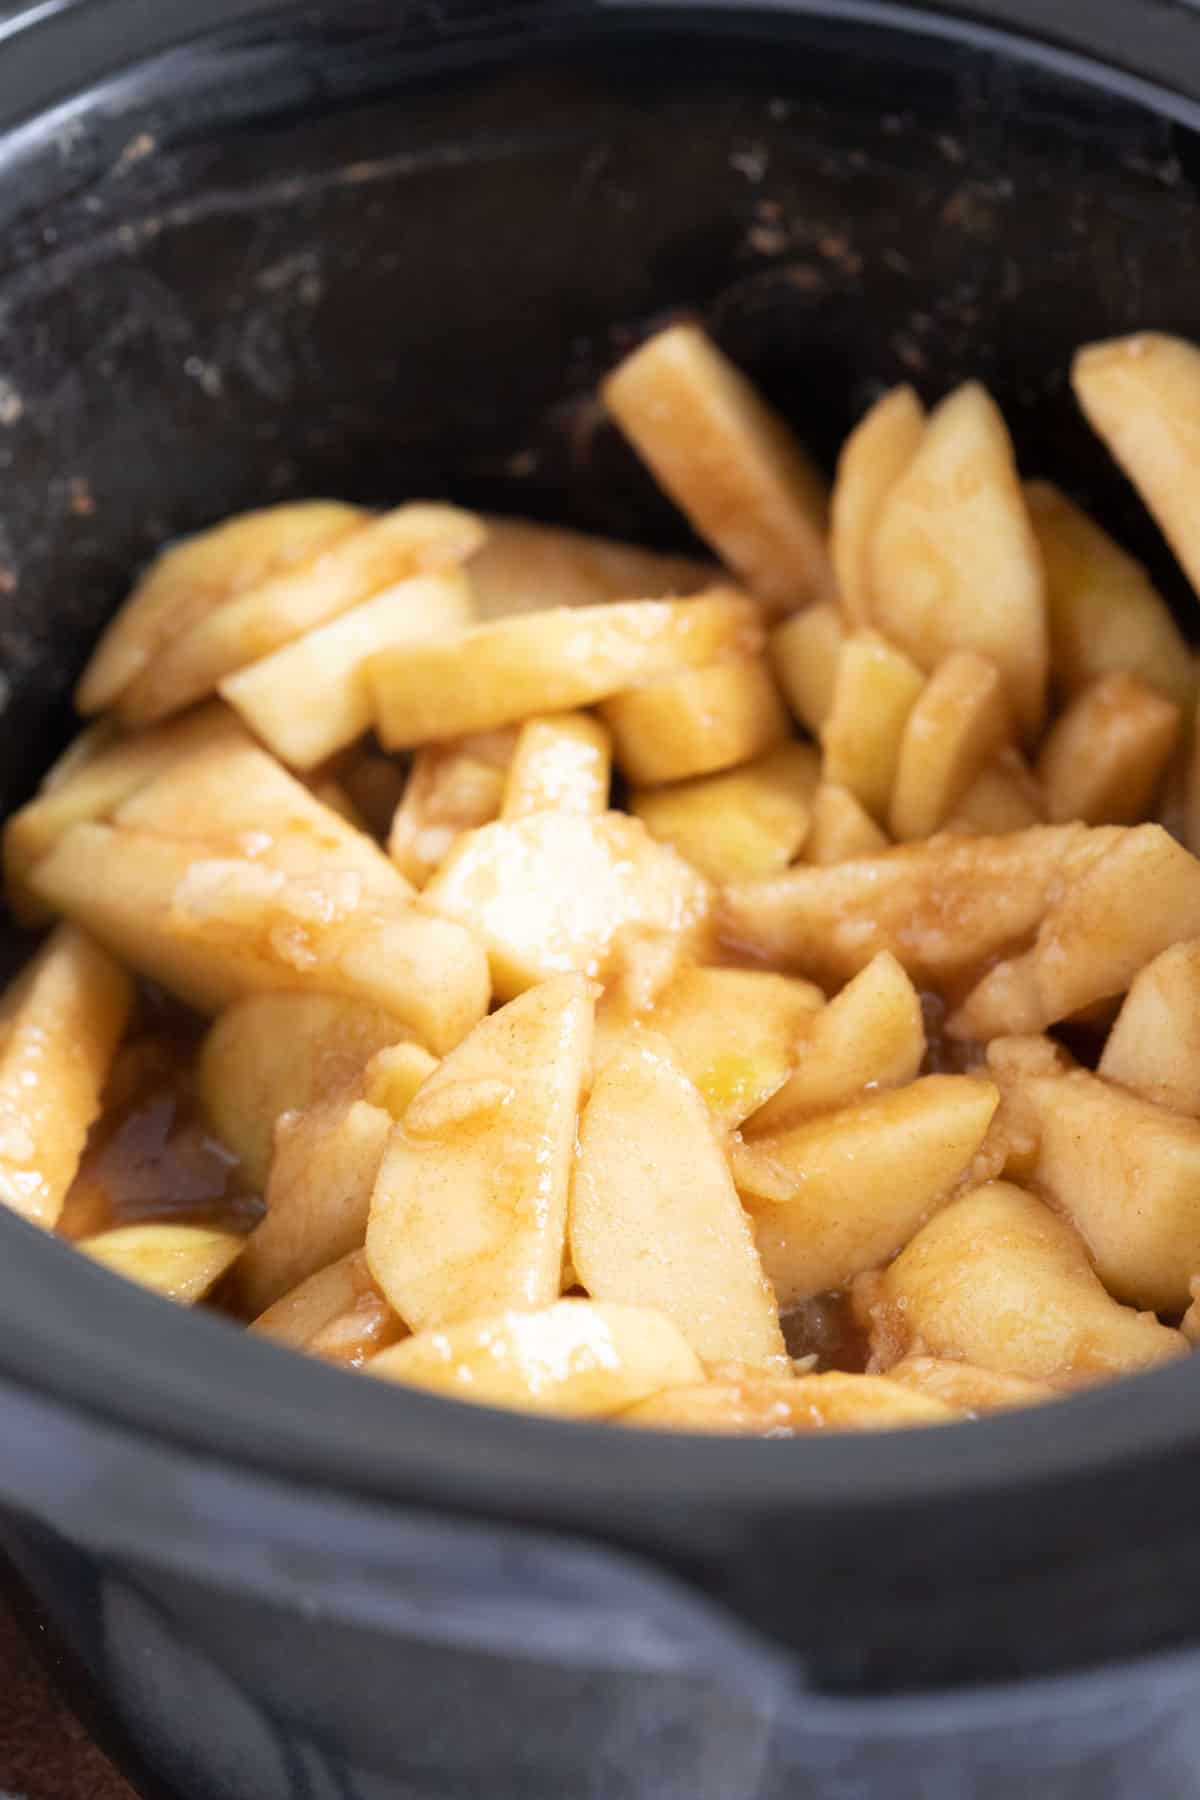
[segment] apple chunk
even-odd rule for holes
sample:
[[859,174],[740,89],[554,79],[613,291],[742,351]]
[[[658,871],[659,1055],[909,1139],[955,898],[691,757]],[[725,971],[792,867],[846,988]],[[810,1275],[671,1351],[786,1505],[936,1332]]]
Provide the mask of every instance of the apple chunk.
[[282,504],[236,516],[162,551],[101,635],[75,692],[79,711],[87,716],[112,706],[155,657],[216,609],[277,574],[306,562],[366,525],[370,516],[359,508],[335,502],[307,501]]
[[88,1130],[100,1109],[102,1089],[133,1003],[133,984],[123,969],[78,929],[60,925],[0,1001],[0,1201],[34,1224],[53,1229],[80,1161]]
[[1200,940],[1171,947],[1155,958],[1135,977],[1106,1043],[1099,1067],[1100,1075],[1140,1094],[1144,1098],[1194,1117],[1200,1117]]
[[909,713],[899,749],[889,815],[890,832],[898,841],[925,838],[941,827],[984,768],[999,753],[1011,735],[1010,714],[1000,673],[995,664],[971,651],[952,652],[938,665]]
[[495,820],[500,812],[519,733],[512,727],[428,746],[415,753],[408,777],[385,831],[389,856],[409,881],[423,888],[461,834]]
[[636,789],[629,800],[630,810],[640,818],[657,840],[671,845],[708,879],[718,883],[774,873],[788,866],[802,848],[809,833],[812,800],[819,776],[819,757],[812,746],[791,742],[782,744],[738,768],[661,787]]
[[670,1430],[772,1437],[791,1437],[820,1431],[886,1429],[953,1422],[957,1410],[934,1395],[920,1393],[884,1377],[830,1371],[784,1380],[711,1381],[700,1386],[673,1387],[654,1395],[621,1414],[621,1425]]
[[869,1315],[874,1356],[885,1369],[917,1347],[931,1354],[1011,1376],[1057,1385],[1122,1373],[1172,1360],[1187,1352],[1181,1334],[1112,1300],[1091,1266],[1083,1243],[1070,1224],[1033,1196],[1007,1183],[993,1182],[964,1195],[931,1219],[883,1274],[863,1282],[862,1309]]
[[155,980],[200,1012],[215,1013],[250,993],[279,989],[337,994],[379,1005],[437,1054],[456,1043],[485,1012],[490,994],[485,954],[472,934],[452,921],[427,914],[406,899],[366,893],[355,871],[298,877],[250,860],[207,856],[201,846],[148,832],[82,823],[73,827],[30,875],[34,890],[47,905],[80,923],[133,969]]
[[589,816],[602,814],[608,807],[612,775],[612,742],[605,724],[585,713],[569,712],[528,719],[519,731],[506,781],[499,815],[506,821],[544,810],[563,811]]
[[351,1252],[306,1278],[258,1316],[247,1329],[288,1347],[344,1366],[357,1367],[406,1335],[406,1330],[371,1277],[363,1249]]
[[768,639],[768,653],[778,682],[796,719],[814,737],[818,736],[830,712],[839,661],[847,630],[841,609],[833,601],[823,601],[810,606],[774,627]]
[[197,1060],[197,1075],[207,1115],[218,1138],[237,1155],[250,1182],[261,1192],[268,1178],[277,1119],[288,1110],[305,1111],[357,1078],[374,1054],[407,1034],[395,1016],[367,1002],[321,993],[262,993],[249,996],[222,1013],[206,1035]]
[[1099,1275],[1112,1293],[1130,1304],[1167,1312],[1184,1310],[1189,1301],[1188,1277],[1200,1267],[1200,1122],[1173,1113],[1081,1069],[1063,1076],[1030,1079],[1024,1090],[1040,1124],[1040,1144],[1033,1180],[1076,1225],[1091,1252]]
[[795,1060],[796,1048],[824,1003],[822,991],[812,984],[768,971],[689,967],[677,974],[657,997],[645,1021],[667,1039],[683,1071],[698,1088],[720,1129],[735,1128],[784,1082]]
[[1042,743],[1036,771],[1045,793],[1048,815],[1052,820],[1080,819],[1091,824],[1133,824],[1146,817],[1161,786],[1179,735],[1180,709],[1132,675],[1114,671],[1082,690],[1060,715]]
[[195,1225],[157,1223],[122,1226],[76,1242],[76,1249],[109,1270],[182,1305],[196,1304],[237,1260],[245,1240],[231,1234]]
[[704,879],[669,848],[655,842],[639,821],[615,812],[591,817],[548,812],[486,826],[460,840],[424,892],[424,901],[436,912],[471,929],[487,948],[496,993],[507,1000],[542,979],[568,969],[603,976],[615,938],[633,924],[688,935],[706,920],[710,893]]
[[828,501],[822,480],[801,447],[744,376],[697,325],[676,323],[655,334],[624,360],[602,385],[604,403],[669,496],[726,564],[775,607],[784,611],[825,594],[833,581],[824,544]]
[[872,546],[873,617],[878,628],[925,669],[932,669],[950,650],[973,650],[993,661],[1002,672],[1014,713],[1025,736],[1035,736],[1044,718],[1048,661],[1044,571],[1017,474],[1012,445],[1000,411],[982,386],[970,382],[954,392],[932,413],[916,454],[887,495]]
[[670,1320],[645,1308],[565,1298],[536,1311],[510,1311],[419,1332],[366,1363],[368,1374],[475,1403],[565,1416],[598,1417],[615,1414],[663,1388],[703,1379],[700,1360]]
[[849,617],[857,623],[868,623],[872,614],[871,547],[885,498],[909,466],[920,445],[925,425],[924,409],[912,386],[904,385],[891,390],[877,401],[845,440],[839,457],[831,503],[831,555],[841,598]]
[[952,1189],[982,1145],[1000,1096],[992,1083],[966,1077],[929,1075],[897,1090],[875,1094],[834,1113],[734,1147],[731,1166],[740,1194],[755,1215],[757,1243],[782,1309],[845,1285],[857,1274],[887,1261]]
[[569,1243],[579,1281],[596,1300],[621,1299],[654,1308],[672,1319],[704,1361],[734,1360],[769,1369],[788,1368],[774,1295],[763,1274],[751,1232],[704,1102],[675,1060],[664,1038],[641,1034],[601,1068],[580,1121],[578,1154],[571,1193]]
[[627,688],[704,665],[729,652],[753,653],[762,643],[759,607],[732,588],[716,588],[686,600],[630,600],[577,609],[563,608],[481,624],[449,639],[382,650],[367,661],[378,735],[387,749],[405,748],[516,723],[534,715],[589,706]]
[[789,735],[789,720],[763,656],[730,656],[708,665],[622,692],[601,703],[601,715],[612,732],[617,761],[629,780],[641,785],[675,782],[710,774],[745,762]]
[[563,975],[541,984],[481,1022],[420,1089],[388,1143],[371,1204],[366,1248],[373,1274],[399,1314],[416,1330],[514,1306],[543,1306],[558,1296],[566,1227],[568,1188],[582,1085],[591,1049],[594,1003],[590,984],[579,975]]
[[789,1078],[746,1122],[746,1136],[756,1136],[840,1107],[868,1089],[886,1089],[913,1081],[918,1075],[927,1045],[920,998],[910,979],[890,952],[881,952],[821,1010],[811,1017],[798,1037],[793,1056],[796,1066]]

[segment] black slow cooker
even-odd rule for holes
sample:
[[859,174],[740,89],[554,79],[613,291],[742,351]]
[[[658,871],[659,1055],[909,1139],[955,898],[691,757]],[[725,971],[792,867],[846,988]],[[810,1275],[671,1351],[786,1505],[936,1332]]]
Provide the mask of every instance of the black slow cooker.
[[[0,799],[15,805],[67,735],[69,687],[101,623],[152,546],[236,508],[313,491],[371,502],[440,495],[665,544],[679,528],[594,405],[595,378],[656,316],[691,307],[824,457],[882,384],[910,378],[931,398],[970,373],[986,379],[1007,412],[1027,471],[1055,474],[1147,557],[1185,615],[1192,602],[1128,491],[1074,413],[1064,374],[1076,343],[1144,325],[1200,336],[1200,16],[1172,0],[1024,0],[921,9],[864,0],[656,1],[43,0],[0,17]],[[1048,1408],[932,1431],[759,1443],[637,1435],[466,1408],[318,1367],[133,1290],[12,1217],[0,1218],[0,1544],[38,1604],[105,1737],[146,1794],[195,1800],[972,1800],[1200,1794],[1200,1366],[1189,1362]]]

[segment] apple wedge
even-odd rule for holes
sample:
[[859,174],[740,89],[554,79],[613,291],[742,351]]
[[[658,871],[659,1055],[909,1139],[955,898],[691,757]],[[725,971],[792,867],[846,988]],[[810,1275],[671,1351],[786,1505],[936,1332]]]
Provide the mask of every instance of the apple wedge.
[[578,1279],[596,1300],[625,1299],[669,1316],[704,1361],[733,1360],[780,1372],[788,1367],[775,1299],[764,1274],[718,1138],[701,1094],[678,1065],[665,1038],[645,1032],[600,1068],[581,1119],[570,1206],[569,1248]]
[[1018,725],[1026,738],[1035,737],[1044,719],[1048,665],[1045,581],[1040,554],[1018,478],[1012,444],[998,408],[981,384],[969,382],[952,393],[931,415],[916,454],[888,494],[872,542],[873,619],[879,629],[927,671],[953,650],[972,650],[992,660],[1001,671]]
[[940,828],[986,766],[994,760],[1012,736],[1011,718],[1001,675],[994,663],[972,651],[951,652],[936,668],[909,713],[899,747],[888,818],[891,835],[900,842],[925,838]]
[[235,1262],[246,1241],[236,1235],[196,1225],[155,1223],[123,1226],[77,1241],[75,1248],[110,1271],[179,1304],[192,1305],[200,1301]]
[[1079,819],[1090,824],[1135,824],[1151,812],[1179,738],[1181,721],[1179,707],[1131,674],[1113,671],[1081,690],[1056,720],[1043,741],[1035,769],[1045,795],[1048,818],[1057,821]]
[[494,821],[499,815],[519,734],[514,726],[492,732],[476,734],[418,750],[391,819],[384,829],[389,856],[409,882],[422,889],[462,834]]
[[371,1203],[366,1249],[372,1272],[395,1309],[414,1330],[451,1323],[480,1313],[546,1305],[558,1296],[565,1238],[568,1188],[582,1086],[590,1055],[594,1013],[592,986],[580,975],[563,975],[542,983],[481,1022],[425,1082],[390,1138]]
[[81,1157],[89,1129],[100,1110],[102,1090],[133,1004],[133,985],[127,973],[82,932],[68,925],[58,927],[0,1000],[0,1200],[30,1222],[51,1229],[55,1226]]
[[634,789],[628,807],[659,841],[670,845],[702,873],[717,884],[771,874],[788,866],[803,848],[809,833],[812,801],[819,779],[819,758],[813,746],[788,741],[733,770],[659,787]]
[[370,516],[359,508],[328,500],[287,503],[239,515],[162,551],[101,635],[75,692],[77,708],[84,716],[108,709],[159,654],[220,606],[277,575],[306,563],[367,524]]
[[1137,1313],[1110,1297],[1091,1266],[1084,1244],[1071,1225],[1032,1195],[1007,1183],[993,1182],[965,1194],[932,1218],[882,1274],[863,1283],[864,1310],[869,1314],[874,1358],[885,1370],[915,1349],[1005,1375],[1060,1386],[1149,1367],[1186,1355],[1184,1338],[1147,1313]]
[[131,728],[153,723],[211,693],[228,674],[265,657],[398,582],[418,574],[441,571],[466,559],[482,543],[483,525],[471,515],[446,505],[410,504],[367,522],[297,566],[277,572],[197,619],[189,628],[173,635],[118,697],[117,710],[123,724]]
[[676,782],[725,770],[755,757],[790,735],[789,719],[764,656],[734,656],[620,693],[601,703],[600,714],[612,733],[616,758],[627,779],[640,785]]
[[406,1335],[406,1329],[387,1302],[370,1273],[364,1250],[353,1251],[305,1279],[263,1312],[247,1327],[250,1331],[293,1349],[344,1366],[356,1368]]
[[873,631],[858,630],[846,638],[839,658],[830,710],[821,730],[824,779],[853,793],[873,818],[886,818],[906,723],[924,687],[924,677],[916,664]]
[[519,731],[504,789],[500,817],[507,822],[541,811],[563,811],[588,816],[600,815],[608,808],[612,776],[612,738],[605,724],[586,713],[567,712],[528,719]]
[[284,762],[299,770],[310,770],[364,735],[371,727],[373,706],[364,671],[366,660],[379,649],[458,632],[475,622],[470,587],[461,571],[450,569],[402,580],[270,654],[228,675],[218,684],[221,695],[254,732]]
[[31,873],[32,889],[45,904],[81,924],[124,961],[203,1013],[216,1013],[250,993],[279,989],[338,994],[380,1006],[438,1055],[458,1041],[486,1011],[490,990],[485,953],[469,930],[400,899],[366,894],[355,871],[297,878],[250,860],[208,857],[197,845],[147,832],[82,823],[73,827]]
[[825,1292],[843,1287],[858,1273],[879,1266],[905,1244],[925,1218],[948,1197],[982,1145],[1000,1097],[994,1084],[968,1077],[930,1075],[895,1090],[872,1095],[829,1115],[734,1146],[731,1160],[738,1191],[755,1216],[755,1234],[763,1265],[784,1310]]
[[813,792],[810,829],[803,847],[803,860],[821,867],[874,856],[892,846],[888,835],[871,817],[856,796],[843,786],[822,780]]
[[825,1430],[870,1430],[951,1423],[958,1411],[941,1399],[877,1375],[858,1375],[830,1371],[783,1380],[716,1381],[667,1389],[634,1406],[620,1416],[621,1425],[668,1430],[789,1438]]
[[1052,667],[1057,683],[1069,698],[1107,674],[1122,673],[1134,676],[1181,707],[1189,707],[1195,699],[1196,675],[1190,647],[1144,569],[1086,514],[1049,482],[1027,482],[1024,493],[1045,566]]
[[1174,945],[1149,962],[1134,979],[1107,1040],[1098,1068],[1099,1074],[1157,1104],[1200,1119],[1200,940]]
[[261,1193],[268,1179],[277,1120],[285,1111],[305,1111],[357,1079],[375,1053],[406,1035],[397,1017],[367,1002],[334,995],[277,992],[252,994],[223,1012],[208,1031],[197,1059],[198,1085],[207,1116],[217,1136],[238,1158],[249,1181]]
[[[214,702],[167,724],[127,737],[112,731],[99,746],[81,758],[77,753],[79,738],[49,772],[33,799],[9,816],[4,826],[3,849],[8,900],[20,923],[37,925],[47,916],[28,889],[28,872],[75,822],[107,820],[126,799],[162,773],[212,749],[245,747],[250,741],[239,721],[222,703]],[[92,726],[82,736],[88,738],[99,728]]]
[[662,487],[724,563],[775,608],[783,611],[825,595],[833,583],[825,546],[827,495],[820,475],[783,422],[699,326],[681,322],[656,333],[629,356],[605,380],[600,391],[607,408]]
[[908,976],[890,952],[881,952],[822,1009],[811,1016],[794,1039],[793,1070],[786,1081],[744,1122],[747,1138],[782,1129],[823,1112],[833,1111],[870,1089],[881,1090],[906,1084],[917,1078],[927,1047],[920,997]]
[[767,650],[778,683],[794,716],[810,735],[817,738],[831,709],[838,664],[846,633],[846,623],[840,608],[834,601],[823,601],[808,607],[771,629]]
[[840,597],[849,618],[857,625],[869,623],[872,615],[871,547],[885,498],[909,466],[921,442],[925,424],[925,410],[911,385],[902,385],[881,396],[846,439],[839,456],[831,501],[830,551]]
[[529,716],[590,706],[622,690],[702,666],[729,652],[753,653],[761,646],[760,608],[734,588],[718,587],[686,600],[630,600],[577,609],[563,608],[486,623],[443,641],[385,649],[369,659],[366,672],[373,692],[376,730],[385,748],[407,748],[524,721]]
[[366,1363],[366,1373],[468,1402],[562,1416],[601,1417],[616,1414],[663,1388],[704,1379],[700,1361],[671,1321],[645,1308],[564,1298],[537,1311],[509,1311],[419,1332]]

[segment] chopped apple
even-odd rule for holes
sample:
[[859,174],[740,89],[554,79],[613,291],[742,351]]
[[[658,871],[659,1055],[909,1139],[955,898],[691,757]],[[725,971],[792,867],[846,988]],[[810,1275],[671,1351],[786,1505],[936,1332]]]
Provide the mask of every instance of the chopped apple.
[[1011,718],[1000,672],[994,663],[970,650],[952,652],[938,665],[909,713],[900,744],[888,821],[892,836],[902,842],[928,837],[942,826],[987,765],[993,761],[1012,734]]
[[970,649],[992,659],[1004,677],[1013,711],[1026,738],[1035,736],[1044,717],[1048,660],[1045,583],[1039,548],[1028,516],[1005,423],[994,402],[979,383],[968,383],[954,392],[932,413],[915,456],[887,495],[872,544],[873,616],[878,627],[923,668],[932,670],[950,650]]
[[361,879],[352,872],[299,879],[252,861],[205,857],[195,845],[146,832],[80,823],[32,871],[31,886],[44,903],[80,923],[123,960],[202,1012],[215,1013],[251,992],[284,989],[332,993],[370,1002],[389,1012],[437,1054],[455,1044],[486,1011],[489,993],[486,958],[474,935],[454,922],[427,914],[408,902],[364,895]]
[[871,546],[886,497],[909,466],[920,445],[925,425],[925,411],[912,386],[905,385],[892,389],[878,400],[846,439],[839,458],[831,503],[831,556],[841,600],[849,618],[859,625],[870,621],[872,614]]
[[469,574],[479,619],[490,620],[530,612],[633,598],[666,598],[687,596],[712,585],[720,576],[714,565],[686,557],[660,554],[617,541],[556,528],[517,518],[488,517],[486,541],[470,560]]
[[889,949],[914,980],[936,982],[968,970],[1034,932],[1060,882],[1098,849],[1085,826],[1037,827],[1001,838],[944,837],[823,868],[796,866],[773,878],[730,886],[723,895],[719,925],[727,942],[833,987],[856,973],[882,950]]
[[612,775],[612,741],[607,726],[585,713],[569,712],[528,719],[519,732],[508,773],[499,816],[508,822],[542,810],[563,811],[589,816],[603,813],[608,807]]
[[1163,532],[1194,589],[1200,592],[1200,533],[1194,515],[1193,494],[1200,475],[1200,450],[1193,421],[1200,406],[1200,351],[1189,341],[1159,333],[1139,332],[1132,335],[1086,346],[1077,353],[1072,370],[1074,393],[1086,417],[1137,490]]
[[1032,481],[1025,486],[1026,501],[1045,564],[1052,667],[1056,680],[1068,697],[1075,695],[1106,674],[1129,673],[1182,708],[1192,705],[1196,690],[1195,668],[1187,642],[1142,566],[1052,484]]
[[644,785],[675,782],[728,769],[758,755],[789,735],[789,719],[763,656],[730,656],[714,663],[623,692],[602,703],[600,711],[613,736],[617,761],[629,781]]
[[746,1121],[747,1137],[775,1131],[824,1112],[833,1111],[870,1089],[887,1089],[913,1081],[918,1075],[927,1046],[920,996],[894,956],[881,952],[820,1011],[811,1016],[794,1049],[795,1067],[787,1080]]
[[880,1265],[904,1245],[931,1211],[946,1199],[982,1145],[1000,1097],[994,1084],[967,1077],[930,1075],[892,1091],[875,1094],[832,1114],[733,1146],[732,1173],[742,1198],[754,1213],[758,1248],[783,1310],[848,1283],[857,1273]]
[[1032,948],[1019,957],[996,965],[974,988],[948,1023],[952,1035],[984,1041],[1002,1032],[1037,1032],[1096,1003],[1125,993],[1139,970],[1170,945],[1200,935],[1200,864],[1157,824],[1126,829],[1100,828],[1086,834],[1092,852],[1083,866],[1068,856]]
[[284,763],[301,770],[313,768],[366,733],[372,724],[373,705],[363,668],[368,657],[380,649],[461,631],[474,621],[470,587],[461,571],[451,569],[400,581],[264,657],[237,670],[219,683],[219,693]]
[[1177,1313],[1188,1305],[1188,1276],[1200,1266],[1200,1124],[1147,1101],[1082,1069],[1061,1077],[1029,1079],[1024,1090],[1040,1124],[1040,1146],[1033,1179],[1080,1230],[1105,1286],[1119,1299],[1136,1306]]
[[1065,1075],[1075,1065],[1067,1052],[1054,1041],[1042,1035],[994,1037],[986,1047],[984,1072],[996,1083],[1001,1098],[984,1143],[968,1174],[971,1186],[1002,1177],[1020,1184],[1031,1180],[1036,1168],[1041,1136],[1040,1117],[1027,1092],[1028,1079]]
[[786,1370],[788,1365],[775,1299],[760,1263],[749,1224],[731,1180],[722,1147],[700,1093],[683,1072],[665,1039],[647,1032],[600,1068],[581,1119],[570,1206],[569,1248],[577,1278],[596,1300],[624,1299],[667,1315],[704,1361],[735,1360],[767,1369]]
[[1044,799],[1032,774],[1018,751],[1010,747],[977,776],[960,799],[945,828],[952,833],[976,833],[987,836],[1001,836],[1024,830],[1043,821],[1046,815]]
[[1031,1381],[1060,1386],[1149,1367],[1187,1354],[1182,1335],[1112,1299],[1091,1267],[1085,1245],[1070,1224],[1022,1189],[997,1181],[971,1191],[941,1211],[922,1228],[892,1264],[869,1284],[866,1297],[874,1355],[884,1370],[915,1350]]
[[817,1431],[885,1429],[951,1423],[957,1411],[945,1401],[876,1375],[857,1375],[831,1371],[785,1379],[709,1383],[665,1389],[621,1414],[620,1424],[655,1429],[771,1437],[791,1437]]
[[846,633],[845,621],[839,607],[832,601],[823,601],[806,608],[773,628],[768,639],[768,653],[778,682],[796,719],[814,737],[818,737],[831,709],[839,660]]
[[368,1102],[388,1112],[396,1122],[403,1119],[413,1098],[437,1066],[437,1059],[414,1041],[389,1044],[375,1052],[363,1069],[363,1094]]
[[520,722],[530,716],[588,706],[628,688],[704,665],[729,652],[754,653],[762,644],[758,606],[734,589],[717,587],[687,600],[630,600],[577,609],[563,608],[485,623],[447,640],[381,651],[367,661],[377,732],[386,748],[404,748]]
[[1146,817],[1161,786],[1179,734],[1179,708],[1133,676],[1116,671],[1098,679],[1077,696],[1055,722],[1042,743],[1036,771],[1046,797],[1048,815],[1051,820],[1079,819],[1091,824],[1133,824]]
[[783,1084],[793,1065],[796,1048],[823,1005],[823,991],[809,983],[767,971],[688,967],[676,975],[654,1001],[646,1022],[668,1040],[682,1070],[701,1092],[718,1127],[734,1130]]
[[388,854],[407,879],[423,888],[462,833],[494,821],[500,815],[509,771],[519,735],[515,726],[427,747],[414,754],[411,771],[387,831]]
[[433,911],[469,927],[487,948],[496,994],[506,1000],[541,980],[567,969],[602,977],[617,933],[634,924],[688,935],[699,930],[707,918],[710,894],[705,880],[668,847],[655,843],[640,821],[613,812],[590,819],[565,813],[539,813],[513,822],[488,825],[460,840],[427,888],[423,899]]
[[[9,903],[20,923],[41,923],[47,914],[28,889],[28,872],[73,823],[105,820],[132,794],[165,771],[213,748],[246,746],[250,741],[236,717],[222,704],[215,702],[168,724],[131,736],[108,732],[103,742],[82,758],[76,754],[79,738],[49,772],[35,797],[6,820],[3,840],[5,873]],[[93,725],[82,736],[89,739],[98,728]]]
[[677,324],[660,331],[625,359],[601,386],[603,400],[660,485],[724,562],[775,608],[782,611],[825,595],[833,584],[825,547],[827,496],[820,476],[784,423],[698,325]]
[[1099,1075],[1132,1090],[1154,1103],[1194,1117],[1200,1117],[1200,940],[1174,945],[1149,962],[1134,979],[1106,1043],[1099,1067]]
[[303,1111],[354,1081],[374,1054],[407,1034],[397,1018],[370,1003],[327,994],[278,992],[252,994],[222,1013],[208,1032],[196,1062],[200,1091],[213,1131],[239,1159],[250,1182],[261,1192],[269,1174],[276,1122],[287,1110]]
[[700,1362],[671,1320],[642,1307],[598,1303],[583,1299],[561,1299],[537,1311],[511,1311],[421,1331],[366,1363],[369,1374],[479,1404],[566,1416],[599,1417],[619,1413],[659,1389],[704,1379]]
[[130,977],[101,948],[72,926],[59,926],[0,1000],[0,1201],[34,1224],[53,1229],[79,1164],[89,1129],[99,1112],[103,1087],[134,1000]]
[[245,1240],[229,1233],[194,1225],[159,1223],[121,1226],[76,1242],[76,1249],[111,1271],[181,1305],[197,1304],[238,1258]]
[[371,1276],[364,1250],[354,1250],[306,1278],[257,1317],[247,1329],[290,1348],[343,1365],[356,1368],[406,1335],[406,1330]]
[[810,830],[804,846],[804,860],[822,867],[875,855],[889,848],[892,841],[871,817],[856,796],[846,788],[832,782],[821,781],[815,790],[812,801]]
[[910,1355],[888,1369],[887,1380],[946,1403],[956,1411],[975,1416],[1012,1408],[1039,1404],[1058,1397],[1057,1391],[1047,1383],[979,1367],[960,1361],[921,1355]]
[[821,730],[824,780],[849,790],[875,819],[885,819],[906,723],[925,683],[919,667],[875,632],[860,630],[845,639],[839,660],[830,712]]
[[362,525],[297,566],[283,569],[195,620],[188,629],[173,635],[117,698],[117,711],[126,727],[150,724],[211,693],[226,675],[267,656],[388,587],[417,574],[441,571],[467,558],[482,540],[483,527],[473,516],[445,505],[409,504]]
[[809,833],[811,804],[819,776],[819,758],[811,746],[787,742],[734,770],[660,788],[636,789],[630,797],[630,810],[641,819],[655,838],[672,846],[704,875],[718,884],[775,873],[788,865],[802,849]]
[[212,743],[143,784],[111,814],[116,827],[189,842],[194,856],[202,850],[245,857],[271,869],[298,876],[352,875],[366,893],[401,900],[412,890],[376,843],[323,803],[267,753],[247,741]]
[[256,1316],[326,1265],[364,1246],[372,1193],[394,1120],[387,1112],[362,1099],[362,1082],[315,1103],[306,1110],[284,1113],[277,1122],[272,1160],[265,1193],[267,1215],[249,1237],[236,1277],[237,1297],[245,1313]]
[[335,502],[308,501],[283,504],[239,515],[162,551],[102,634],[78,685],[75,698],[79,711],[87,716],[112,706],[135,679],[164,650],[220,606],[278,574],[304,564],[364,526],[370,517],[361,509]]
[[414,1330],[451,1323],[485,1312],[546,1305],[558,1295],[565,1239],[568,1189],[582,1085],[590,1057],[594,1009],[590,984],[580,975],[562,975],[541,984],[482,1021],[425,1082],[389,1141],[371,1203],[366,1247],[372,1272],[396,1310]]

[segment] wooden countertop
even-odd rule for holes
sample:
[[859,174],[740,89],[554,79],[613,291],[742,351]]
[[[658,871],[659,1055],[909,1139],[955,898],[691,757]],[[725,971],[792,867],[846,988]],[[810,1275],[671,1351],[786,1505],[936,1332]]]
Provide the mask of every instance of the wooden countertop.
[[75,1717],[53,1692],[42,1666],[25,1633],[0,1594],[0,1800],[137,1800],[132,1789],[125,1783],[91,1741]]

